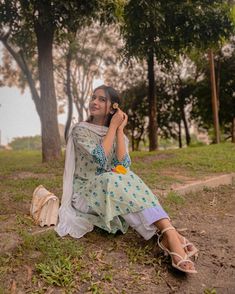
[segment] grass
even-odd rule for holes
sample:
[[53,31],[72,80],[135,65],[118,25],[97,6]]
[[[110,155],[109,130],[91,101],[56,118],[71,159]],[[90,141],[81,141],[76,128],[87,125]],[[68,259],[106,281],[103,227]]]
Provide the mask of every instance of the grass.
[[167,195],[164,199],[162,204],[166,212],[173,217],[175,216],[175,208],[178,208],[182,206],[185,202],[186,201],[184,197],[180,195],[173,191],[172,191],[167,194]]
[[[156,156],[156,159],[152,158],[151,166],[158,169],[163,169],[171,167],[183,169],[193,172],[215,172],[231,172],[235,170],[235,144],[229,143],[223,143],[223,144],[204,146],[184,148],[184,149],[169,150],[163,151],[152,152],[148,154],[147,152],[141,152],[141,158],[156,155],[165,155],[165,157],[158,159]],[[137,151],[132,153],[134,164],[136,163],[135,158],[140,156]]]
[[[134,281],[136,287],[140,289],[144,286],[141,281],[142,273],[137,271],[135,266],[146,266],[155,270],[156,283],[159,283],[159,272],[162,258],[154,256],[152,244],[140,245],[137,241],[136,235],[133,231],[124,236],[114,236],[98,229],[80,241],[69,238],[58,238],[54,231],[49,231],[39,235],[32,235],[31,232],[36,228],[29,215],[29,208],[34,190],[40,183],[60,197],[62,193],[62,180],[64,160],[50,163],[41,163],[41,153],[36,151],[0,151],[0,223],[5,224],[10,218],[11,222],[4,230],[0,227],[0,232],[7,232],[17,234],[21,240],[14,251],[0,255],[0,293],[4,293],[5,288],[12,280],[17,278],[25,270],[22,264],[29,266],[32,270],[30,293],[46,293],[48,287],[58,287],[63,289],[64,293],[109,293],[109,287],[113,287],[113,293],[130,293],[133,286],[128,284],[130,280]],[[213,174],[235,172],[235,144],[224,144],[189,148],[180,150],[170,150],[151,152],[131,152],[132,168],[151,188],[168,189],[174,182],[183,183],[185,176],[195,178]],[[185,198],[171,191],[163,201],[163,207],[173,216],[174,208],[181,207],[186,202]],[[121,281],[125,280],[127,284],[120,282],[120,289],[116,289],[115,282],[120,275]],[[119,263],[124,263],[127,268],[121,269]],[[213,293],[214,289],[207,289],[207,293]],[[119,256],[112,256],[113,252]],[[124,243],[122,238],[126,238]]]
[[212,288],[213,289],[208,289],[208,288],[204,290],[204,294],[216,294],[217,293],[216,289]]
[[[145,151],[141,152],[131,152],[132,164],[132,169],[153,189],[166,189],[175,182],[183,183],[182,178],[176,176],[181,175],[186,177],[197,178],[217,173],[227,173],[235,171],[235,144],[229,143],[221,143],[223,144],[194,147],[190,147],[181,149],[150,152]],[[0,188],[3,191],[10,188],[10,193],[20,201],[25,199],[26,195],[31,191],[40,183],[48,188],[60,193],[63,173],[63,158],[59,161],[46,164],[41,163],[41,154],[37,151],[0,151],[0,177],[5,181],[1,181]]]
[[[164,189],[168,188],[171,184],[176,182],[183,183],[182,176],[189,178],[200,178],[208,175],[222,173],[229,173],[235,171],[235,144],[229,143],[224,143],[222,144],[205,146],[182,148],[184,149],[169,150],[150,152],[132,152],[131,155],[133,164],[132,165],[132,169],[145,180],[145,182],[153,188]],[[182,177],[178,177],[179,174]]]

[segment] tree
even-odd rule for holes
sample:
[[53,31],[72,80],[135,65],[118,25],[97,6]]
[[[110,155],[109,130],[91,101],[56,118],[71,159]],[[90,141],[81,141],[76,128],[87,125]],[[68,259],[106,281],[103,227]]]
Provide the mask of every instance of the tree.
[[[235,125],[234,121],[235,115],[235,91],[234,93],[235,85],[235,49],[234,38],[229,43],[216,52],[215,53],[215,61],[216,83],[216,87],[219,98],[218,109],[219,107],[219,119],[222,126],[223,132],[226,134],[227,138],[231,138],[233,143],[235,140]],[[200,66],[204,73],[204,79],[199,82],[194,92],[195,98],[193,106],[193,117],[199,124],[201,126],[208,130],[213,126],[213,120],[212,113],[210,110],[210,98],[209,100],[210,92],[210,75],[208,67],[205,67],[205,58],[203,55],[198,61],[198,67]]]
[[[98,23],[93,23],[91,25],[78,30],[70,40],[56,49],[55,60],[56,67],[55,68],[55,79],[57,87],[58,99],[63,102],[66,102],[65,95],[65,91],[68,96],[68,90],[66,86],[69,75],[70,83],[69,81],[72,102],[75,106],[78,113],[79,120],[84,120],[84,116],[88,114],[88,102],[92,91],[94,79],[101,77],[105,67],[115,63],[115,56],[118,46],[118,37],[114,26],[109,25],[101,25]],[[67,60],[67,68],[66,64],[65,60]]]
[[122,31],[126,44],[126,55],[129,57],[135,57],[139,59],[146,59],[148,66],[148,86],[149,120],[149,132],[150,150],[155,150],[157,147],[157,111],[156,107],[157,103],[156,94],[154,68],[156,59],[159,63],[168,64],[172,60],[176,59],[178,53],[185,48],[195,47],[205,48],[209,47],[211,43],[216,42],[223,36],[228,36],[232,28],[232,23],[230,17],[230,7],[223,1],[154,1],[147,0],[139,2],[130,0],[125,7],[124,14],[124,23],[122,27]]
[[198,67],[186,56],[181,55],[178,61],[174,63],[170,69],[162,66],[162,74],[159,78],[156,83],[158,102],[157,106],[159,111],[158,122],[160,130],[160,134],[167,138],[172,137],[178,139],[180,149],[182,146],[182,137],[181,126],[183,125],[185,134],[186,144],[190,146],[191,139],[190,130],[192,104],[195,98],[193,94],[198,81],[202,78],[202,73]]
[[148,115],[147,108],[148,110],[147,97],[147,86],[145,82],[146,78],[146,62],[137,62],[134,60],[128,63],[123,62],[117,50],[116,58],[115,62],[109,66],[105,67],[104,75],[105,83],[109,84],[119,91],[121,98],[121,107],[128,115],[127,133],[131,139],[132,150],[139,150],[140,144],[141,141],[145,142],[146,136],[146,131],[148,123]]
[[[53,160],[61,156],[61,152],[57,118],[57,110],[53,70],[53,56],[52,51],[55,40],[59,43],[62,42],[67,33],[76,31],[78,27],[82,27],[94,17],[97,16],[102,20],[106,18],[111,19],[115,16],[112,14],[119,5],[119,1],[99,1],[95,0],[87,1],[71,1],[67,2],[59,0],[51,1],[42,0],[26,1],[12,0],[14,1],[2,0],[0,8],[0,38],[3,44],[13,57],[24,74],[31,90],[32,98],[34,102],[41,121],[42,145],[42,157],[43,161]],[[27,61],[37,53],[37,71],[40,87],[40,91],[38,92]],[[16,45],[19,49],[15,49]]]
[[140,82],[139,84],[131,87],[122,92],[124,103],[123,107],[124,111],[128,114],[128,126],[127,130],[130,135],[131,141],[132,151],[139,150],[141,141],[145,141],[147,125],[148,112],[147,111],[147,87],[144,82]]

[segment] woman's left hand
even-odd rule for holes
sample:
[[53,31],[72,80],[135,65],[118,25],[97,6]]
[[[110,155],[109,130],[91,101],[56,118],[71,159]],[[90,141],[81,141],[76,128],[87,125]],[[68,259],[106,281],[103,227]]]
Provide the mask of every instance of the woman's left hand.
[[119,126],[117,130],[120,131],[120,130],[124,130],[125,126],[127,125],[128,119],[128,115],[126,113],[122,112],[124,120],[123,118],[123,121],[120,126]]

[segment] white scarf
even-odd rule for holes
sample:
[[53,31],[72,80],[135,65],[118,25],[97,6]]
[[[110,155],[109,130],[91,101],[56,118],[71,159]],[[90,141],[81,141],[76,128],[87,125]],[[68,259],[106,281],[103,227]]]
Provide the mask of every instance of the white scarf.
[[108,127],[104,126],[96,125],[91,123],[85,122],[80,122],[78,125],[82,127],[86,128],[101,136],[105,136],[108,130]]
[[82,127],[86,128],[92,131],[101,136],[103,136],[107,133],[108,127],[91,124],[87,122],[81,122],[78,124],[74,124],[70,129],[66,149],[65,161],[65,165],[63,179],[63,193],[61,202],[61,206],[59,210],[59,222],[55,229],[60,236],[64,236],[68,234],[75,238],[80,238],[88,232],[93,231],[93,225],[88,222],[85,218],[82,218],[76,215],[76,210],[71,206],[72,201],[73,191],[73,179],[75,168],[75,153],[73,140],[72,133],[73,128],[78,125]]

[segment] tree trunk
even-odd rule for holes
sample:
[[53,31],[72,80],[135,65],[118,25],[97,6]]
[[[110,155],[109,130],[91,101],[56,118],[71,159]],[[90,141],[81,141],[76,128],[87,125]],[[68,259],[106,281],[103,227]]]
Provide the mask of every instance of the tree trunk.
[[66,124],[65,129],[65,135],[64,133],[65,140],[67,143],[68,135],[72,119],[73,106],[73,102],[71,90],[71,65],[72,55],[70,47],[69,47],[67,56],[66,57],[66,78],[67,76],[66,83],[66,92],[68,99],[68,115]]
[[189,146],[191,141],[191,138],[188,125],[186,118],[184,107],[182,107],[181,110],[181,118],[182,118],[185,130],[186,142],[187,146]]
[[221,73],[221,61],[220,56],[217,62],[216,73],[217,71],[216,78],[216,92],[217,98],[218,112],[220,108],[219,102],[220,100],[220,89]]
[[148,56],[148,83],[149,81],[148,89],[148,93],[149,121],[149,128],[148,126],[149,134],[149,151],[153,151],[157,149],[158,148],[157,135],[157,107],[156,92],[155,85],[154,64],[154,55],[152,51],[151,51]]
[[134,133],[134,129],[132,129],[131,132],[131,139],[132,151],[135,151],[135,142]]
[[211,82],[212,101],[212,103],[213,119],[214,123],[215,143],[220,143],[220,137],[219,126],[218,107],[218,103],[216,91],[216,84],[215,75],[214,60],[214,56],[212,51],[210,48],[209,53],[210,72]]
[[232,143],[235,143],[235,116],[232,121]]
[[182,148],[182,138],[181,125],[181,121],[179,121],[178,126],[179,130],[178,131],[178,136],[179,148]]
[[45,162],[56,159],[60,158],[61,154],[61,145],[59,131],[58,127],[57,110],[57,105],[55,91],[53,72],[53,57],[52,53],[53,39],[54,34],[53,29],[51,29],[38,22],[35,26],[35,31],[37,40],[38,56],[39,79],[40,83],[41,109],[41,117],[40,115],[41,123],[42,145],[42,158],[43,162]]

